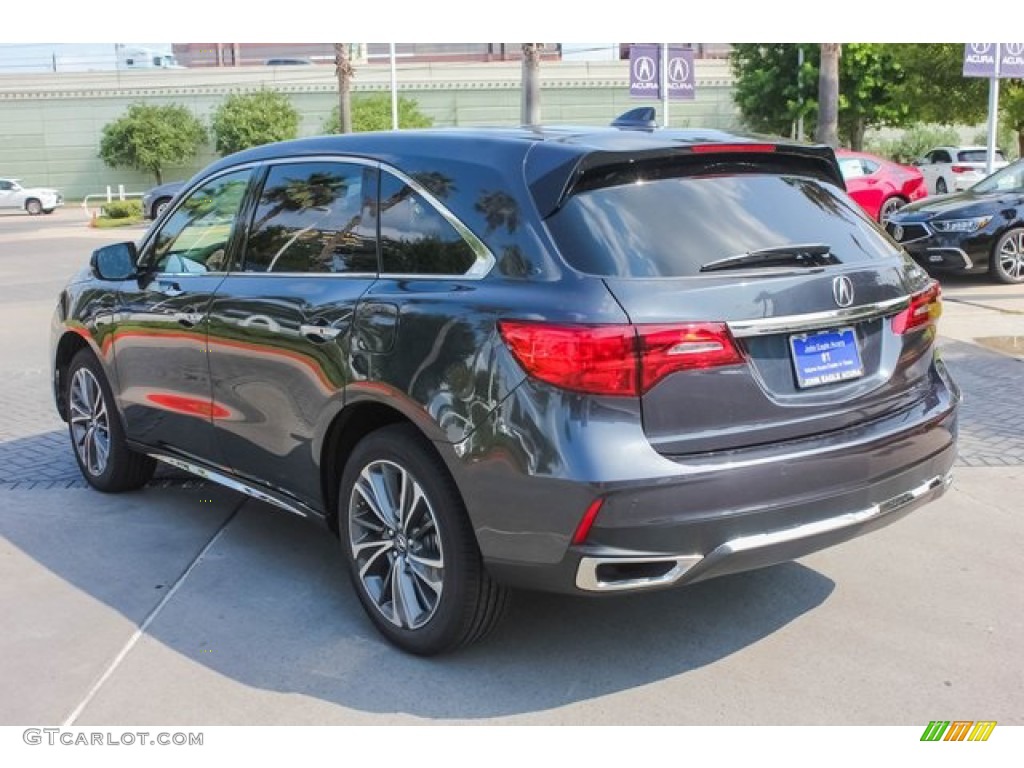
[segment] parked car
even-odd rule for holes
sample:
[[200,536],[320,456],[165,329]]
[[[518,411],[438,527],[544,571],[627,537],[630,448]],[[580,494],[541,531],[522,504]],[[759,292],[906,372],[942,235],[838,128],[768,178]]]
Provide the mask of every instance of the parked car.
[[956,451],[958,391],[934,353],[939,287],[870,222],[845,193],[835,155],[828,147],[754,141],[711,130],[528,129],[390,131],[312,138],[254,148],[218,161],[191,180],[141,241],[104,246],[60,294],[51,334],[54,393],[82,474],[99,491],[125,491],[144,485],[160,460],[311,519],[336,530],[357,596],[379,632],[405,650],[422,654],[444,652],[482,637],[501,616],[510,585],[593,596],[670,587],[789,560],[883,526],[945,492]]
[[63,206],[63,197],[58,190],[48,188],[34,187],[27,188],[22,186],[19,179],[0,178],[0,209],[14,209],[23,210],[31,215],[50,214],[58,207]]
[[904,166],[870,154],[845,150],[837,150],[837,157],[848,193],[865,211],[872,218],[880,222],[908,203],[926,197],[927,190],[922,173],[915,168]]
[[176,181],[162,184],[150,189],[143,195],[142,204],[144,218],[154,220],[166,209],[176,195],[185,185],[185,181]]
[[907,206],[889,218],[886,227],[890,235],[922,266],[941,273],[988,273],[997,281],[1005,283],[1024,283],[1024,161],[1018,160],[965,191]]
[[[987,158],[987,146],[967,146],[957,147],[947,146],[936,148],[930,151],[920,160],[915,163],[924,175],[929,193],[940,194],[968,189],[986,176]],[[993,171],[1006,166],[1007,162],[1001,150],[996,149]]]

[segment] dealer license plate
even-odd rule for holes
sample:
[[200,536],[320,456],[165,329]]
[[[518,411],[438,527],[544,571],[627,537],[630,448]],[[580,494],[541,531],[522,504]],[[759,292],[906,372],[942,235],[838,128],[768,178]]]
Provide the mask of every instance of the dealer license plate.
[[851,326],[827,331],[793,335],[789,338],[799,388],[808,388],[857,378],[863,375],[864,371],[857,343],[855,331]]

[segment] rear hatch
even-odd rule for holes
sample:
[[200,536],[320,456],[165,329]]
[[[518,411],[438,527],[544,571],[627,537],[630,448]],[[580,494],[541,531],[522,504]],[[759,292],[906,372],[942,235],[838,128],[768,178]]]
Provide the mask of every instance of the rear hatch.
[[[658,451],[671,455],[735,449],[842,429],[907,408],[929,390],[930,349],[938,307],[937,289],[845,195],[831,156],[808,157],[803,149],[766,146],[740,148],[711,145],[698,151],[605,164],[592,157],[546,222],[566,262],[581,272],[600,277],[638,330],[643,386],[640,393],[645,433]],[[645,349],[659,359],[649,366],[643,361]]]

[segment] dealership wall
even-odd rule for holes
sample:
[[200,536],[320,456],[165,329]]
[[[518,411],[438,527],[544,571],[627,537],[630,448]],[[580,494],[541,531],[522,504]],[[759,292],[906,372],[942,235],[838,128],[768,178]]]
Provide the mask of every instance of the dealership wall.
[[[300,136],[317,135],[337,100],[336,83],[332,66],[297,66],[12,75],[0,75],[0,177],[22,178],[27,185],[56,187],[72,200],[121,184],[130,192],[141,192],[154,184],[153,177],[124,168],[110,169],[97,156],[103,126],[121,115],[132,103],[184,104],[208,124],[210,115],[229,93],[268,88],[287,93],[301,114]],[[521,69],[518,63],[434,64],[400,66],[398,78],[401,95],[414,98],[436,126],[469,125],[513,125],[519,123]],[[628,62],[561,62],[545,62],[542,67],[542,119],[549,124],[605,124],[625,110],[652,102],[634,100],[628,96]],[[720,60],[697,60],[697,100],[671,103],[670,120],[672,126],[736,128],[739,117],[732,100],[732,79],[727,63]],[[387,66],[369,65],[358,68],[353,86],[355,92],[390,91],[390,74]],[[207,146],[192,165],[165,170],[165,180],[186,178],[216,157],[212,147]]]

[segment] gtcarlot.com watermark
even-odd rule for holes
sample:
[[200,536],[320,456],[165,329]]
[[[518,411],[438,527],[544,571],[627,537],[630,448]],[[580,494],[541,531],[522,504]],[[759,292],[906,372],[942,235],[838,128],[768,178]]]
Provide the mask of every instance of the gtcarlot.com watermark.
[[27,745],[70,746],[203,746],[203,732],[170,732],[126,731],[115,733],[108,731],[84,731],[72,729],[52,728],[28,728],[23,731],[22,738]]

